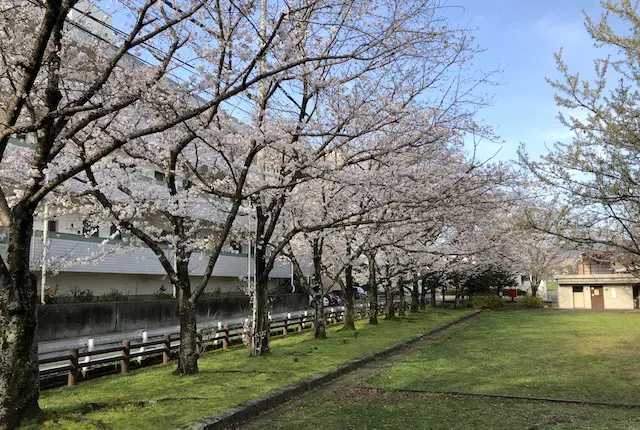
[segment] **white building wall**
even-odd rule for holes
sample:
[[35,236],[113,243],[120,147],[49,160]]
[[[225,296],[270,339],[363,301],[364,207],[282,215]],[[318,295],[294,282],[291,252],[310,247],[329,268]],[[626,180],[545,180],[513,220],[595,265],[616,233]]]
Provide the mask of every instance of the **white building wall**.
[[[108,293],[114,289],[125,295],[150,295],[161,292],[163,286],[165,294],[172,294],[172,286],[167,277],[155,275],[96,274],[92,273],[75,273],[63,272],[47,278],[47,286],[56,288],[56,296],[71,296],[74,288],[80,290],[90,289],[95,296],[100,296]],[[216,277],[210,279],[205,292],[226,295],[242,295],[246,286],[246,281],[231,277]],[[191,277],[192,288],[197,287],[201,281],[202,277]],[[275,287],[279,280],[271,280],[271,287]],[[40,277],[38,281],[40,287]]]
[[569,309],[574,308],[573,288],[569,286],[558,286],[558,308]]
[[604,303],[605,309],[634,309],[632,286],[605,286],[603,292],[604,296]]

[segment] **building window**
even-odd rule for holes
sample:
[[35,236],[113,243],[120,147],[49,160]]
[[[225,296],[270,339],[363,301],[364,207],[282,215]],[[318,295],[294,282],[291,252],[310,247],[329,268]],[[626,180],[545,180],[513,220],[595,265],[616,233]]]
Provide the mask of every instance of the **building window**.
[[162,172],[158,171],[154,171],[154,177],[157,181],[164,182],[165,180],[165,174]]
[[48,220],[47,223],[47,228],[48,232],[56,232],[57,230],[57,221],[55,220]]
[[573,293],[583,293],[583,288],[585,287],[581,286],[574,286],[573,289]]

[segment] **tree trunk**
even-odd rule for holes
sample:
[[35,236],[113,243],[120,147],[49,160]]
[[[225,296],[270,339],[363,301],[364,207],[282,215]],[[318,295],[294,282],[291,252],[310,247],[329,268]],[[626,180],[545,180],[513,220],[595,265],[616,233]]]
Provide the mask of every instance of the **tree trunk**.
[[430,306],[433,308],[437,307],[436,300],[437,296],[436,283],[432,283],[430,290]]
[[427,281],[425,276],[421,281],[420,300],[420,309],[422,310],[426,310],[426,298],[427,290],[426,285]]
[[257,268],[261,265],[258,261],[258,253],[256,253],[256,266],[258,275],[253,294],[253,311],[250,353],[251,356],[261,356],[269,352],[270,325],[268,315],[268,277]]
[[376,278],[375,253],[370,253],[368,256],[369,280],[369,324],[378,324],[378,288]]
[[198,360],[199,356],[198,341],[196,318],[196,306],[191,300],[191,287],[188,275],[188,262],[182,261],[177,264],[177,273],[179,281],[176,286],[178,293],[180,324],[180,347],[178,355],[178,367],[173,373],[177,375],[193,375],[198,373]]
[[314,338],[319,339],[327,339],[326,330],[326,324],[325,320],[324,311],[323,297],[319,288],[314,294],[314,326],[315,330],[314,334]]
[[398,315],[401,316],[405,316],[406,312],[405,313],[406,304],[404,286],[404,281],[399,279],[398,283],[399,303],[399,311]]
[[[344,313],[344,324],[342,328],[344,330],[355,330],[355,308],[353,286],[352,265],[348,264],[345,270],[345,278],[344,301],[345,312]],[[350,252],[350,249],[347,251]]]
[[323,239],[317,238],[312,242],[313,254],[314,278],[313,282],[314,290],[314,308],[315,312],[314,317],[314,325],[315,329],[314,338],[319,339],[327,339],[326,328],[326,323],[324,311],[324,291],[322,283],[322,255]]
[[385,319],[395,319],[394,294],[392,286],[391,281],[386,281],[385,288],[386,301],[385,306],[386,304],[386,312]]
[[420,281],[416,280],[413,283],[413,287],[411,293],[411,305],[410,310],[413,314],[419,312],[419,282]]
[[17,207],[13,210],[12,223],[9,233],[9,244],[7,254],[7,272],[0,271],[0,346],[2,350],[0,357],[0,428],[16,428],[23,419],[36,416],[40,411],[38,406],[39,390],[39,378],[37,348],[35,340],[37,321],[36,313],[37,293],[37,281],[31,274],[29,268],[30,258],[30,246],[33,224],[33,211]]
[[540,281],[537,280],[537,278],[532,278],[531,281],[531,293],[533,297],[535,297],[537,296],[537,292],[539,287]]

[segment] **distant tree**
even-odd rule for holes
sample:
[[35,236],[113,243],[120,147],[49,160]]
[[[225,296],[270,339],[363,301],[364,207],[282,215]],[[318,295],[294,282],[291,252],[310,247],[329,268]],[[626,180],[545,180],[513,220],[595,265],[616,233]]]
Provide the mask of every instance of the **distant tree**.
[[[531,224],[540,231],[549,232],[568,241],[587,247],[607,248],[618,252],[623,263],[635,271],[640,260],[640,164],[640,124],[637,120],[640,114],[640,18],[637,2],[628,0],[602,2],[603,13],[598,20],[586,15],[585,26],[595,45],[607,50],[607,54],[594,61],[595,79],[583,80],[578,72],[571,72],[560,51],[555,56],[560,78],[547,80],[556,91],[555,98],[560,110],[558,118],[573,134],[572,142],[555,144],[548,154],[537,160],[531,160],[522,146],[520,149],[520,161],[540,181],[559,195],[555,200],[562,206],[553,213],[554,222],[540,223],[532,210]],[[626,26],[631,30],[625,33],[618,30]]]

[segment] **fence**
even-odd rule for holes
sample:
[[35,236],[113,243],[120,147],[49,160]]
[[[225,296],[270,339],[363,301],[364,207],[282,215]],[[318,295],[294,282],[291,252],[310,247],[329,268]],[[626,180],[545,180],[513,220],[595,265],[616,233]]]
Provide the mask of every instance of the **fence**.
[[[132,343],[126,339],[122,341],[121,345],[107,348],[95,349],[89,346],[85,352],[75,348],[69,349],[67,354],[39,359],[41,387],[46,389],[65,385],[72,386],[83,380],[119,372],[124,374],[135,368],[158,363],[167,364],[176,357],[180,346],[179,333],[164,334],[162,339],[147,341]],[[241,344],[245,331],[245,324],[249,321],[245,319],[244,323],[230,324],[218,321],[217,326],[203,329],[198,332],[198,347],[201,352],[217,349],[227,349],[233,345]],[[295,318],[289,313],[270,322],[270,336],[281,336],[311,328],[313,319],[309,312],[305,311]],[[327,324],[336,324],[344,319],[344,307],[325,308],[325,317]],[[364,318],[367,314],[367,305],[359,305],[356,309],[356,318]]]

